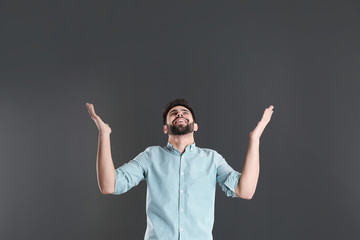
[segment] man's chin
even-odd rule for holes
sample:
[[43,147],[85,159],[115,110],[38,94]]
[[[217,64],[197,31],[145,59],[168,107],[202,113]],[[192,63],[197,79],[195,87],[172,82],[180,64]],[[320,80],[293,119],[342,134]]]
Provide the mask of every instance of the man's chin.
[[184,128],[183,129],[179,129],[171,131],[171,135],[184,135],[194,132],[188,129]]
[[192,132],[181,132],[177,133],[172,133],[168,135],[177,136],[184,136],[191,133]]
[[182,125],[182,124],[177,126],[175,125],[169,126],[169,131],[170,129],[169,134],[172,135],[185,135],[193,132],[193,127],[190,125]]

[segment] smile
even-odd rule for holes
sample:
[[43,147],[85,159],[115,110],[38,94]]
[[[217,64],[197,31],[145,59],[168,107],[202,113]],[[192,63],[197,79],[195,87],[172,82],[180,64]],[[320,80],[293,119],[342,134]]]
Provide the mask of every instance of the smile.
[[179,123],[186,123],[187,122],[184,118],[180,118],[176,120],[175,119],[174,124]]

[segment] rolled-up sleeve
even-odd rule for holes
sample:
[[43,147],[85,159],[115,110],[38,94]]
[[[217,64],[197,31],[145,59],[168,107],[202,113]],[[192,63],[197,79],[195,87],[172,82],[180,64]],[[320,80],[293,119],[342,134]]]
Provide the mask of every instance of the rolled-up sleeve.
[[236,194],[235,190],[238,184],[241,174],[240,172],[234,170],[225,160],[221,155],[217,153],[217,158],[216,156],[217,164],[217,181],[222,189],[225,193],[227,197],[239,198]]
[[115,170],[115,187],[113,195],[119,195],[128,191],[133,187],[138,185],[140,181],[146,179],[149,160],[149,149],[142,152],[133,159],[123,165]]

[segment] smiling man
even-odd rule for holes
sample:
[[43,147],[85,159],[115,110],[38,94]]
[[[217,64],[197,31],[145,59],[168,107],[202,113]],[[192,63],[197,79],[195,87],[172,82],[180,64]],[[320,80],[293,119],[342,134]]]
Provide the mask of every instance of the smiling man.
[[90,114],[99,129],[99,140],[97,160],[97,174],[99,186],[102,193],[118,195],[126,192],[143,180],[147,180],[147,197],[146,201],[147,227],[145,235],[145,240],[211,240],[214,220],[214,210],[216,183],[217,181],[228,197],[247,199],[251,199],[255,191],[259,174],[259,145],[261,135],[271,118],[274,106],[266,108],[262,117],[255,128],[249,135],[250,140],[244,166],[241,173],[233,169],[217,151],[199,147],[195,145],[194,132],[198,130],[194,112],[189,103],[183,99],[175,99],[167,104],[163,112],[163,132],[168,135],[168,142],[165,147],[151,146],[127,163],[116,169],[114,167],[111,155],[110,142],[111,129],[95,112],[93,104],[86,103]]

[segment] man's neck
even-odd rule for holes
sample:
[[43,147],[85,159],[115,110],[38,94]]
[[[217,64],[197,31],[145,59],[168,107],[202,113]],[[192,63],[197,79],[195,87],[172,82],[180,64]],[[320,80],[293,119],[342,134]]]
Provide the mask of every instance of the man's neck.
[[174,146],[174,148],[178,150],[181,154],[184,153],[186,147],[194,143],[194,134],[192,133],[187,133],[189,134],[181,135],[169,135],[168,141]]

